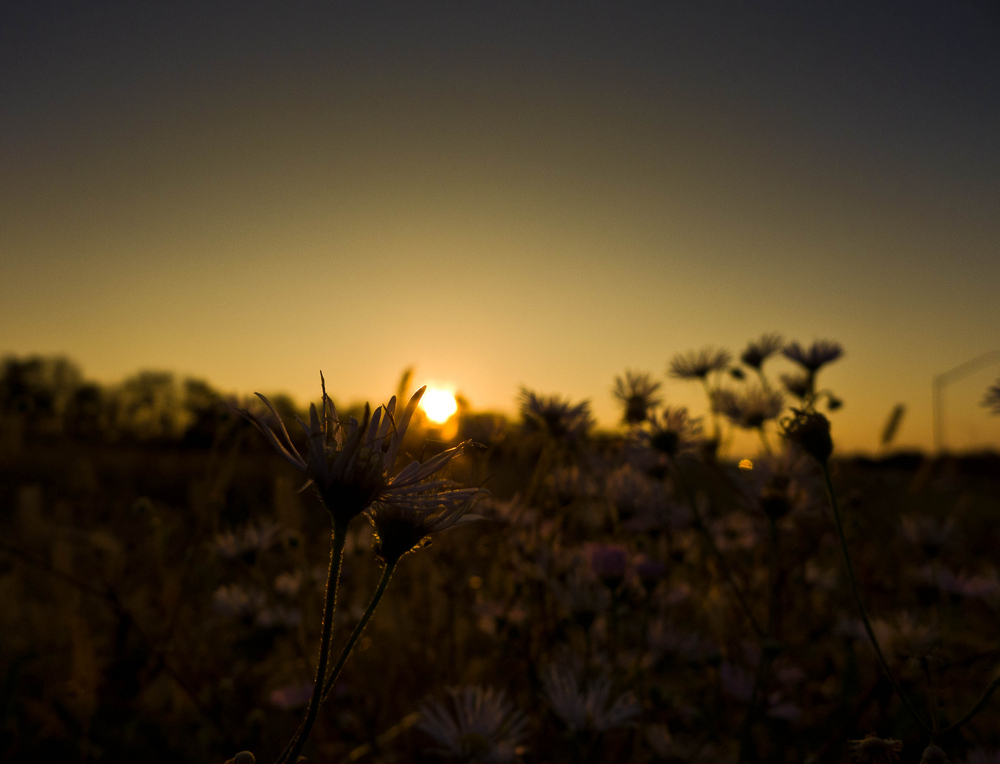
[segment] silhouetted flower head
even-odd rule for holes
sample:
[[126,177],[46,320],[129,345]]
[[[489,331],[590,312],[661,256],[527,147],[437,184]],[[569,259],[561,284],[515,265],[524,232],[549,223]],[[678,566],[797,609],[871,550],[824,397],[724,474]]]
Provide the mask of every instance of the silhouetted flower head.
[[988,389],[981,404],[982,406],[990,409],[990,413],[996,415],[1000,415],[1000,378],[996,383]]
[[804,400],[811,397],[813,384],[812,380],[807,374],[781,374],[780,379],[786,390],[792,395],[800,400]]
[[585,731],[602,732],[623,727],[642,710],[632,692],[623,694],[608,706],[611,683],[606,676],[600,677],[581,687],[573,670],[566,666],[551,664],[542,676],[543,689],[555,713],[572,732]]
[[[489,494],[482,488],[457,488],[455,482],[448,480],[436,480],[418,484],[412,492],[396,495],[386,500],[373,503],[365,512],[374,529],[373,544],[376,554],[384,564],[394,564],[405,554],[429,543],[430,535],[460,524],[481,519],[468,513],[475,501]],[[446,462],[455,456],[452,449],[434,458]],[[414,462],[396,477],[402,477],[411,467],[415,470],[425,466]],[[425,464],[430,465],[434,459]]]
[[314,404],[310,406],[310,424],[299,420],[307,441],[306,456],[300,455],[293,444],[278,413],[267,398],[257,394],[277,420],[277,431],[260,417],[245,410],[241,412],[260,429],[283,458],[304,475],[315,488],[336,525],[344,526],[375,502],[395,507],[424,509],[435,500],[436,493],[452,487],[446,481],[424,482],[470,445],[467,441],[421,464],[414,461],[393,477],[393,472],[402,441],[425,388],[418,390],[411,398],[398,423],[394,419],[396,398],[370,415],[367,404],[362,423],[352,417],[346,426],[338,420],[334,404],[327,394],[321,374],[323,415],[319,415]]
[[734,425],[746,429],[760,429],[766,422],[777,418],[784,408],[784,398],[780,392],[757,387],[752,387],[738,392],[725,389],[712,391],[711,400],[713,410],[726,416]]
[[672,458],[680,451],[692,445],[701,433],[701,425],[700,418],[692,419],[689,415],[686,407],[672,407],[668,406],[657,416],[651,418],[648,436],[650,446],[661,453]]
[[744,364],[759,371],[766,360],[781,350],[783,343],[781,336],[775,333],[761,335],[759,340],[749,343],[740,358]]
[[526,388],[522,388],[520,396],[521,402],[520,408],[525,430],[544,433],[556,441],[568,444],[574,443],[586,436],[593,423],[588,400],[574,405],[556,395],[548,396],[540,395]]
[[671,360],[669,368],[669,375],[674,378],[683,379],[706,379],[711,372],[724,370],[730,365],[731,355],[727,350],[705,348],[700,351],[690,351],[685,354],[678,354]]
[[617,376],[613,394],[624,406],[623,422],[630,425],[638,424],[646,420],[651,409],[660,403],[661,397],[655,395],[662,385],[658,382],[654,382],[648,374],[627,371],[624,378]]
[[453,711],[437,700],[427,700],[420,707],[420,718],[416,726],[443,747],[432,751],[442,757],[459,759],[464,762],[483,764],[501,764],[517,761],[522,750],[521,745],[526,736],[528,724],[526,717],[507,700],[504,692],[478,687],[448,690],[452,700]]
[[841,357],[843,353],[841,346],[835,342],[822,340],[814,342],[807,351],[801,347],[798,342],[793,342],[783,349],[783,356],[797,363],[809,372],[813,374],[823,366]]
[[848,741],[848,748],[852,757],[856,762],[876,764],[890,764],[898,759],[903,746],[902,741],[893,739],[882,739],[871,734],[860,740]]
[[829,420],[822,414],[811,410],[801,410],[792,408],[794,416],[782,421],[784,436],[818,461],[823,465],[827,463],[833,449]]

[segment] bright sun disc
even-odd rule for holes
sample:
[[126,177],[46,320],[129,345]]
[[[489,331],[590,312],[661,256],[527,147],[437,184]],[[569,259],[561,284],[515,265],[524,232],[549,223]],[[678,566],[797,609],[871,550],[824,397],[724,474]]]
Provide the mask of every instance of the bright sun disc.
[[422,398],[420,404],[429,420],[436,424],[443,424],[458,410],[457,402],[453,394],[447,391],[439,389],[428,389]]

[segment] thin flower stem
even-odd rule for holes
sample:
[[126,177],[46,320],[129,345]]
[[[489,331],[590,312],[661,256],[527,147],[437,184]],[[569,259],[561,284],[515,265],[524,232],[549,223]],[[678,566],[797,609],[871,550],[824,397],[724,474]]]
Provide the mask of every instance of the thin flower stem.
[[721,571],[734,594],[739,604],[744,611],[757,637],[762,640],[766,634],[759,624],[742,592],[736,583],[735,578],[727,562],[715,542],[709,529],[705,526],[698,508],[696,500],[686,484],[681,480],[674,460],[668,457],[668,463],[671,471],[684,493],[692,510],[694,527],[701,533],[709,548],[716,558]]
[[742,762],[748,760],[752,741],[752,725],[756,715],[757,705],[764,691],[765,676],[776,653],[774,646],[777,636],[777,621],[780,598],[781,577],[779,563],[779,535],[776,521],[773,517],[769,517],[770,544],[770,579],[771,589],[768,610],[767,631],[760,647],[761,652],[755,672],[753,687],[740,737],[740,749],[738,761]]
[[942,730],[941,735],[945,735],[949,733],[957,730],[970,720],[983,708],[997,688],[1000,687],[1000,676],[996,676],[989,684],[981,696],[965,715],[955,722]]
[[710,550],[715,556],[720,569],[733,592],[739,604],[744,611],[754,631],[759,638],[764,638],[764,632],[753,613],[742,591],[738,586],[733,573],[721,551],[716,544],[709,529],[703,523],[696,508],[695,511],[695,524],[706,540]]
[[703,386],[707,398],[710,411],[712,416],[714,437],[717,443],[721,441],[721,431],[718,414],[715,407],[713,399],[713,391],[708,381],[707,376],[701,378]]
[[326,680],[323,690],[322,699],[325,700],[330,693],[342,670],[355,644],[373,615],[388,585],[397,563],[386,564],[377,587],[369,604],[341,652],[337,662]]
[[295,761],[304,746],[316,718],[323,695],[323,685],[326,674],[339,580],[342,566],[343,551],[346,539],[347,523],[335,522],[332,537],[330,562],[316,679],[305,718],[299,730],[285,751],[278,758],[276,764]]
[[904,693],[889,666],[874,632],[862,601],[846,539],[835,493],[827,464],[822,462],[822,467],[829,498],[833,512],[850,585],[853,597],[860,613],[865,630],[871,642],[880,663],[895,691],[917,723],[930,735],[932,742],[935,736],[934,731],[920,716]]
[[757,428],[762,443],[768,458],[772,461],[774,461],[774,455],[770,444],[767,438],[763,424]]
[[[356,626],[341,653],[337,662],[325,681],[322,696],[321,703],[325,701],[329,695],[353,648],[373,614],[388,584],[397,563],[393,563],[390,565],[386,565],[379,583],[369,605]],[[287,753],[295,739],[293,738],[279,757],[278,762],[287,761]],[[301,724],[296,736],[301,734],[302,727]]]
[[[525,494],[524,503],[529,506],[531,505],[542,486],[544,479],[552,465],[555,446],[547,442],[542,447],[539,455]],[[539,512],[537,516],[540,522],[541,513]]]

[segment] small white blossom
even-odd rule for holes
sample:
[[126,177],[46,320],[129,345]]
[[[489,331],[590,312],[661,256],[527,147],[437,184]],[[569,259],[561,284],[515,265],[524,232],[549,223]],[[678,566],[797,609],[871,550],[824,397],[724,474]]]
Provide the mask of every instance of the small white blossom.
[[421,717],[416,726],[440,744],[442,748],[433,750],[439,755],[477,764],[503,764],[516,761],[522,749],[521,744],[526,735],[528,723],[526,717],[514,708],[503,692],[477,687],[449,690],[452,699],[453,711],[437,700],[426,700],[421,707]]
[[552,663],[544,673],[542,680],[544,691],[556,715],[574,732],[587,730],[597,732],[602,732],[626,726],[628,722],[640,713],[641,708],[632,692],[627,692],[608,705],[611,688],[610,679],[606,676],[598,677],[584,687],[580,687],[575,671],[565,666]]

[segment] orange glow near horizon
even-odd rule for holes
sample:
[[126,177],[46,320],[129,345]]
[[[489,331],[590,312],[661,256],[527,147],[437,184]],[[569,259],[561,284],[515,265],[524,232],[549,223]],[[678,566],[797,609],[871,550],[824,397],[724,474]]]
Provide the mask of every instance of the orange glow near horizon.
[[454,394],[446,390],[438,388],[428,388],[421,400],[420,406],[430,421],[436,424],[443,424],[456,413],[458,407]]

